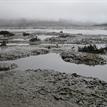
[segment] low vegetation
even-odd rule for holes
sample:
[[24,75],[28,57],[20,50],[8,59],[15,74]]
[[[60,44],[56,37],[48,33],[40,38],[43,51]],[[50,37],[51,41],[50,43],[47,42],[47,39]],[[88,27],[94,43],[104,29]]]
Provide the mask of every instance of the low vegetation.
[[106,52],[106,48],[102,48],[98,49],[96,45],[88,45],[90,46],[85,46],[81,48],[82,47],[78,47],[78,51],[81,52],[94,53],[95,53],[98,54],[96,53],[100,54],[98,53],[104,54]]
[[9,49],[8,51],[8,49],[5,51],[0,51],[0,61],[13,60],[15,60],[21,58],[28,57],[32,55],[48,54],[47,53],[49,52],[48,49],[44,48],[38,48],[24,47],[17,47],[14,49]]

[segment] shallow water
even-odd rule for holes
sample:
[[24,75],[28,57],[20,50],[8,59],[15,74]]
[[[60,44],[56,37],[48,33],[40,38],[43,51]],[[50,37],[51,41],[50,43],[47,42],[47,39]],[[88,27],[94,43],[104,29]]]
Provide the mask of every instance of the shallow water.
[[29,43],[8,43],[7,46],[29,46]]
[[75,64],[66,62],[62,60],[59,54],[54,53],[50,53],[45,55],[31,56],[26,58],[22,58],[14,61],[7,61],[10,62],[15,62],[19,67],[17,69],[25,70],[28,69],[39,69],[37,68],[46,69],[51,69],[62,72],[71,73],[76,73],[81,75],[86,76],[96,77],[102,80],[107,81],[107,65],[104,65],[90,66],[82,64]]
[[56,37],[58,36],[52,35],[39,35],[38,38],[42,40],[45,40],[47,38]]

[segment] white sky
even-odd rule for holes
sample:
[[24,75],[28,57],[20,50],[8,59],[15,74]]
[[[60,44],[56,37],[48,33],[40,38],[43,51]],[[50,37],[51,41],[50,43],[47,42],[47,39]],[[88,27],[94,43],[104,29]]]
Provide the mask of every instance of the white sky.
[[50,19],[56,20],[61,19],[65,19],[72,20],[70,19],[81,21],[85,21],[102,22],[107,22],[107,0],[0,0],[0,18],[11,19],[17,18],[39,19],[52,20]]

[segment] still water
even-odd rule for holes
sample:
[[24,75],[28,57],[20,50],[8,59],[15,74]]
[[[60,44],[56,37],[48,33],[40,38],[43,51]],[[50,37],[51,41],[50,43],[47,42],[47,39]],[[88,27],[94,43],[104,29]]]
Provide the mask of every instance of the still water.
[[1,30],[7,30],[15,33],[16,32],[30,32],[28,33],[37,32],[58,32],[63,31],[65,33],[69,33],[76,34],[81,33],[82,34],[86,34],[99,35],[107,35],[107,30],[99,29],[73,29],[69,28],[71,29],[0,29]]
[[71,73],[76,73],[80,75],[87,76],[96,77],[102,80],[107,81],[107,65],[104,65],[90,66],[82,64],[75,64],[63,61],[60,56],[59,54],[54,53],[50,53],[48,54],[35,56],[31,56],[26,58],[22,58],[14,61],[7,61],[9,62],[13,62],[17,64],[18,66],[17,70],[18,69],[24,70],[29,69],[39,69],[37,68],[46,69],[51,69],[62,72]]

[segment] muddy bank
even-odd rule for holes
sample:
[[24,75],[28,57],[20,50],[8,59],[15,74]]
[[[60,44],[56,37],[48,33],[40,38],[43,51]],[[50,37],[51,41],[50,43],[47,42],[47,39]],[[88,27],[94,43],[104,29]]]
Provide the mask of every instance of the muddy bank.
[[43,48],[39,48],[25,47],[15,47],[11,49],[10,47],[8,50],[8,48],[5,50],[0,51],[0,61],[11,60],[15,60],[15,59],[27,57],[33,55],[46,54],[49,52],[48,49]]
[[11,70],[17,68],[17,65],[13,63],[0,63],[0,71],[6,71]]
[[103,65],[107,63],[107,60],[101,57],[100,55],[88,53],[81,53],[77,52],[65,51],[67,52],[63,52],[60,54],[63,60],[67,62],[78,64],[79,64],[94,65],[92,66],[96,65]]
[[63,33],[59,35],[60,36],[54,37],[54,36],[50,38],[45,39],[46,42],[51,43],[57,43],[62,44],[60,43],[67,44],[86,44],[84,45],[89,44],[106,44],[107,42],[107,36],[105,35],[98,35],[84,34],[79,33],[81,34],[65,34]]
[[1,74],[0,75],[0,106],[3,107],[49,107],[106,107],[107,105],[107,83],[96,78],[89,77],[85,77],[75,74],[77,73],[72,74],[68,74],[57,72],[50,70],[44,70],[38,69],[36,70],[17,71],[5,72]]

